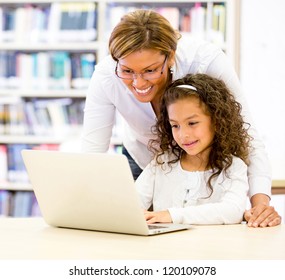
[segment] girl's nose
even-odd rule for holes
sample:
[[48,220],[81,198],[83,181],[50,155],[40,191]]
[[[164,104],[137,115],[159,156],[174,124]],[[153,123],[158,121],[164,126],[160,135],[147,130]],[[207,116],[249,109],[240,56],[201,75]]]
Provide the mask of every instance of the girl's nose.
[[189,129],[182,127],[181,128],[179,132],[179,137],[182,139],[187,139],[189,136]]

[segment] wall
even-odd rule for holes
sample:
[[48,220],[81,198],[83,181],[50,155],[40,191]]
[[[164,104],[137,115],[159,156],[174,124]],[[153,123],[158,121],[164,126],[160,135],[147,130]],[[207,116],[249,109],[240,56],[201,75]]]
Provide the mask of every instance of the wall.
[[253,117],[266,146],[272,165],[273,179],[285,179],[285,76],[285,0],[241,0],[241,52],[240,79],[249,103]]

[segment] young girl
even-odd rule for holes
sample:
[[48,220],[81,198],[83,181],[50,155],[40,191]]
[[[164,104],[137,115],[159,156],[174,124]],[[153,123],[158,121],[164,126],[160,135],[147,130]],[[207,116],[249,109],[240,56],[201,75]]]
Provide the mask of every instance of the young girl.
[[248,188],[249,190],[247,172],[250,137],[247,131],[248,125],[243,120],[241,113],[241,106],[230,92],[223,81],[211,77],[205,74],[190,74],[174,82],[167,88],[160,105],[160,114],[154,129],[157,139],[150,141],[150,147],[156,154],[155,158],[144,170],[135,183],[142,201],[143,208],[148,210],[151,205],[154,211],[145,211],[145,217],[148,223],[160,222],[165,223],[171,222],[176,223],[203,224],[228,224],[241,223],[246,206]]

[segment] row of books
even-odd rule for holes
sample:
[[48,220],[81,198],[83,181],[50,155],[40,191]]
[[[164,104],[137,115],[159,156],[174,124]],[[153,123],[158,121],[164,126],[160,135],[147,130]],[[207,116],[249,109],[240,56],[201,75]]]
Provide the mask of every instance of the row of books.
[[8,51],[0,51],[0,88],[25,89],[62,89],[64,90],[73,88],[76,89],[83,89],[87,88],[96,63],[96,57],[95,53],[71,53],[63,51],[29,53]]
[[[224,44],[225,40],[226,12],[226,8],[224,4],[218,3],[212,3],[212,5],[204,4],[197,2],[190,8],[185,6],[181,7],[177,5],[174,7],[156,7],[155,4],[148,6],[147,4],[143,6],[143,8],[155,10],[169,20],[173,27],[183,33],[189,33],[190,36],[211,41],[217,44]],[[125,13],[132,11],[138,8],[137,6],[131,6],[111,5],[107,11],[108,15],[108,31],[106,36],[108,37],[111,31]],[[187,3],[188,7],[189,3]]]
[[79,2],[56,2],[49,4],[39,4],[37,5],[25,4],[21,6],[1,5],[0,10],[0,41],[25,42],[42,42],[83,41],[81,42],[95,40],[97,36],[97,4],[94,2]]
[[[7,183],[30,183],[26,169],[21,155],[21,151],[25,149],[48,150],[60,151],[67,152],[80,152],[80,149],[77,150],[73,142],[73,147],[68,147],[61,143],[62,144],[18,144],[0,144],[0,190],[2,185],[7,185]],[[122,145],[118,143],[116,144],[111,144],[109,148],[108,153],[112,154],[117,153],[122,154]],[[68,141],[65,143],[68,144]]]
[[60,144],[0,144],[0,185],[9,182],[14,182],[29,183],[28,175],[20,152],[24,149],[29,149],[52,150],[59,150]]
[[[97,5],[93,2],[84,2],[60,3],[56,2],[49,5],[25,5],[21,7],[12,7],[6,6],[0,7],[0,41],[37,42],[90,41],[97,39]],[[193,36],[197,36],[214,41],[219,43],[223,43],[225,38],[225,30],[226,12],[224,4],[216,3],[212,5],[202,4],[198,2],[181,6],[162,7],[160,2],[154,3],[152,5],[138,4],[141,6],[125,6],[120,3],[116,5],[109,4],[106,13],[106,22],[109,23],[107,36],[124,14],[132,10],[139,8],[153,9],[165,16],[172,24],[174,28],[178,29],[182,32],[191,32]]]
[[30,191],[19,191],[13,192],[15,191],[0,190],[0,217],[5,217],[9,216],[16,217],[24,217],[37,216],[41,216],[41,214],[38,203],[34,194],[34,192]]
[[85,101],[84,99],[72,98],[33,98],[25,100],[25,102],[20,98],[15,97],[10,99],[6,98],[0,98],[0,134],[5,135],[40,135],[63,136],[75,134],[81,128],[83,121],[83,109]]

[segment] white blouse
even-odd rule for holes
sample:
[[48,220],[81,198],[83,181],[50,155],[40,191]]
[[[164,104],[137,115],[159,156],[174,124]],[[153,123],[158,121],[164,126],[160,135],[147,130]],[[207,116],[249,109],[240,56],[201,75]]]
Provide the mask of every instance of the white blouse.
[[[156,123],[156,116],[150,103],[143,103],[136,100],[132,93],[120,79],[115,74],[115,69],[116,63],[109,55],[105,59],[96,65],[87,94],[86,102],[84,112],[84,123],[82,139],[82,151],[91,153],[96,152],[106,152],[109,147],[116,111],[120,112],[124,122],[123,143],[130,154],[139,166],[144,169],[151,160],[152,156],[147,147],[149,139],[153,138],[151,127]],[[250,165],[248,168],[248,176],[250,187],[249,196],[259,193],[263,193],[270,196],[271,192],[271,171],[268,158],[261,140],[252,121],[245,97],[242,93],[240,84],[236,74],[222,50],[216,46],[208,42],[182,38],[179,41],[176,53],[173,79],[177,79],[182,77],[189,73],[204,73],[223,80],[233,92],[236,98],[242,105],[242,113],[246,122],[251,123],[250,134],[254,139],[252,142],[253,150],[250,155]]]
[[195,172],[191,172],[183,170],[179,162],[170,167],[166,164],[159,166],[153,161],[146,167],[136,181],[136,187],[141,199],[143,209],[148,209],[152,205],[154,211],[159,211],[168,210],[174,223],[197,224],[232,224],[241,222],[246,208],[248,189],[247,166],[241,159],[234,157],[233,163],[227,172],[227,177],[224,171],[212,181],[213,192],[210,196],[210,190],[205,184],[213,171]]

